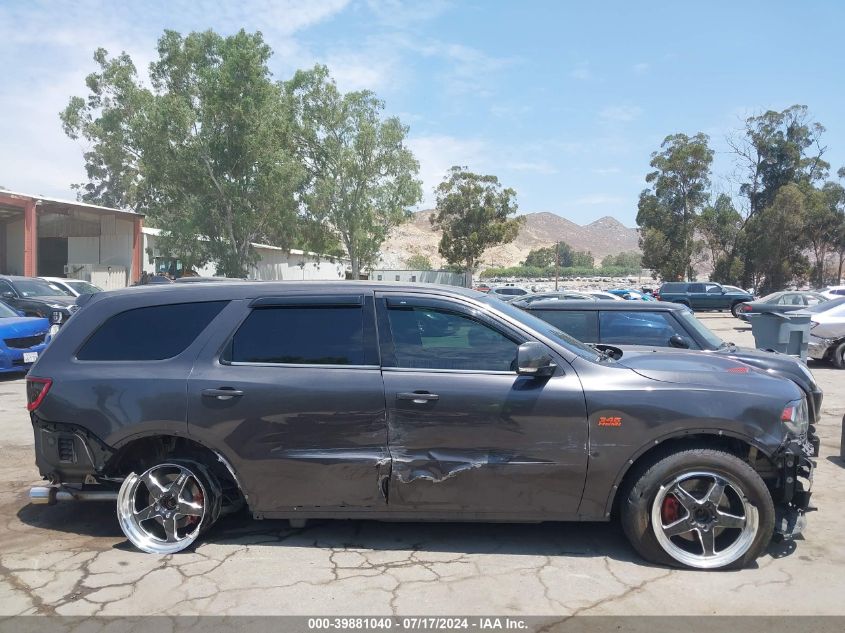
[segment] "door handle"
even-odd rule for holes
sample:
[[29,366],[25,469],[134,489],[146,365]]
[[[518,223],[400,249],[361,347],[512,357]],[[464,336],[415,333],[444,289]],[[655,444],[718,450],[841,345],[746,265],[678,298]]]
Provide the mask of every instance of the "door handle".
[[425,391],[418,391],[414,392],[401,392],[396,394],[396,400],[409,400],[416,404],[424,404],[427,402],[439,400],[439,395],[430,393]]
[[202,396],[205,397],[215,398],[219,400],[229,400],[233,398],[244,396],[244,391],[231,388],[220,388],[218,389],[205,389],[201,391]]

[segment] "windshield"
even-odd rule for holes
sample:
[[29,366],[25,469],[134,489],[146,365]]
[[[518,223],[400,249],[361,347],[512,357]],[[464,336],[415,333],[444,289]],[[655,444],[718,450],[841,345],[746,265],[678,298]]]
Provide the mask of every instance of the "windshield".
[[596,362],[600,361],[602,357],[594,348],[588,346],[542,320],[512,305],[490,296],[485,295],[475,298],[498,311],[526,325],[541,334],[553,340],[564,348],[581,357]]
[[766,303],[771,302],[775,300],[780,297],[784,293],[780,292],[775,292],[756,300],[761,303]]
[[806,308],[805,311],[811,313],[819,313],[824,312],[841,305],[845,304],[845,297],[826,301],[810,307]]
[[101,292],[102,289],[86,281],[80,280],[72,281],[68,280],[65,283],[75,291],[80,294],[91,294]]
[[710,330],[691,313],[686,310],[678,310],[675,314],[680,321],[689,328],[693,330],[708,343],[706,344],[713,349],[718,349],[726,344],[723,340]]
[[67,296],[67,294],[55,286],[45,281],[33,279],[27,279],[23,280],[16,280],[14,283],[15,288],[20,296],[25,297],[48,296]]
[[0,318],[19,317],[20,315],[15,312],[15,311],[6,304],[0,301]]

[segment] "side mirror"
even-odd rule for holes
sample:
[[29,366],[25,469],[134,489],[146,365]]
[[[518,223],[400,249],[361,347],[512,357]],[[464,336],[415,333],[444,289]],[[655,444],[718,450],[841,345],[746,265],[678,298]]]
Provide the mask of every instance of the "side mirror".
[[6,299],[13,299],[15,298],[15,294],[11,291],[3,291],[1,296]]
[[26,313],[23,311],[19,310],[15,310],[15,311],[19,316],[24,317],[26,316]]
[[687,339],[677,334],[674,335],[669,338],[669,345],[674,348],[685,349],[689,349],[690,345]]
[[552,375],[556,369],[556,365],[553,361],[552,356],[544,345],[538,342],[527,342],[519,345],[517,356],[517,374],[538,377],[548,377]]

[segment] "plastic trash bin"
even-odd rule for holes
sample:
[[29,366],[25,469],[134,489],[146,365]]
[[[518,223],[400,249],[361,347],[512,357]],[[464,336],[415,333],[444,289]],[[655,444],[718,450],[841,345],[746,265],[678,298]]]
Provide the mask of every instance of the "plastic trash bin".
[[756,347],[758,349],[777,351],[797,358],[806,363],[810,330],[811,314],[803,311],[795,311],[787,313],[767,312],[756,314],[749,314],[747,318],[751,325]]

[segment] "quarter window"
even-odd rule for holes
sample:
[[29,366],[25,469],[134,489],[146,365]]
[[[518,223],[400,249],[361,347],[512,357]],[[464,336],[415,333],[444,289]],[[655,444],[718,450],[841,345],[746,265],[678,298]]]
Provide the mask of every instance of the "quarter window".
[[109,318],[87,341],[78,352],[77,359],[87,361],[139,361],[162,360],[176,356],[185,350],[226,305],[226,301],[160,305],[140,308],[121,312]]
[[533,310],[535,315],[567,334],[580,341],[588,343],[594,343],[598,341],[597,311],[563,310]]
[[467,316],[443,310],[423,307],[392,308],[387,311],[393,340],[396,366],[404,368],[459,370],[514,371],[518,345],[503,334]]
[[292,305],[288,306],[255,308],[233,336],[229,361],[240,362],[284,364],[365,365],[363,322],[363,309],[359,306],[336,306],[316,307]]

